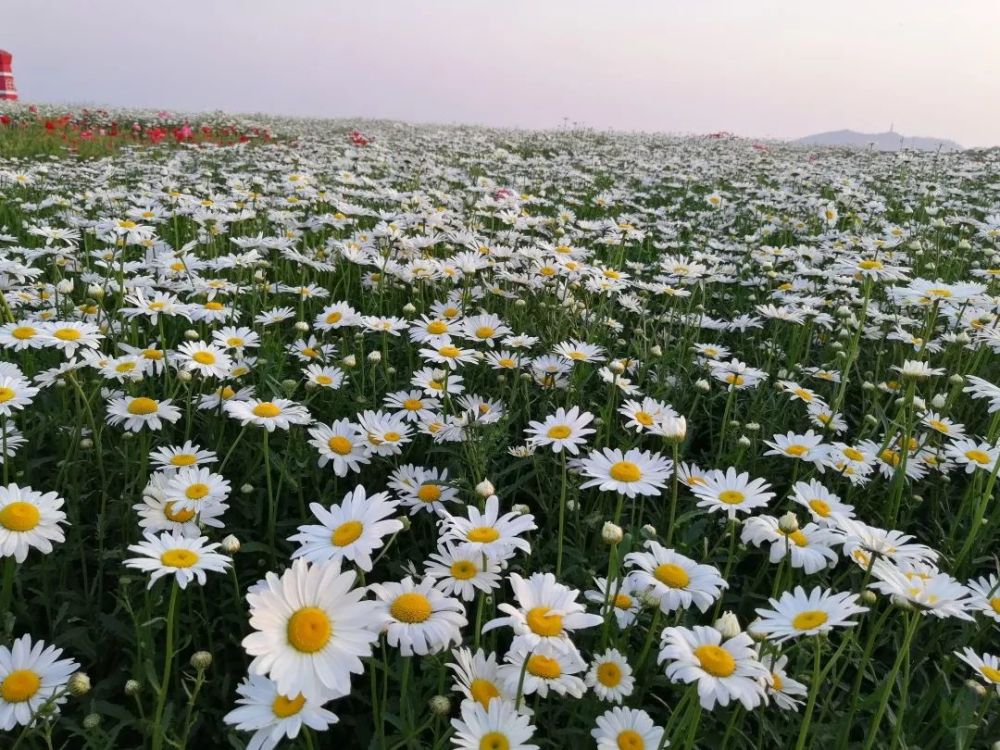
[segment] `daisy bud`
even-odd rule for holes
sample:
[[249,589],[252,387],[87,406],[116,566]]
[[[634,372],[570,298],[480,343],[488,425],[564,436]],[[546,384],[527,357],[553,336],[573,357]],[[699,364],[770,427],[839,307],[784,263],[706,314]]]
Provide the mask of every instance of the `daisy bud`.
[[377,350],[374,350],[367,355],[368,361],[372,363],[377,363],[381,362],[382,358],[381,352]]
[[344,367],[349,368],[354,368],[357,363],[357,358],[352,354],[344,357],[341,362]]
[[778,525],[780,530],[786,535],[791,534],[799,530],[799,524],[797,516],[794,512],[789,511],[780,517]]
[[527,505],[523,504],[514,504],[511,509],[515,514],[524,515],[530,513],[530,509]]
[[748,437],[744,435],[745,436],[741,436],[737,442],[739,446],[743,448],[747,448],[751,446],[751,441]]
[[395,375],[397,371],[395,367],[388,367],[387,370],[388,375],[393,376],[391,375]]
[[483,498],[487,498],[495,493],[495,487],[489,480],[485,479],[477,484],[475,488],[476,493]]
[[953,385],[962,385],[965,381],[963,376],[957,373],[955,373],[949,377],[949,382]]
[[[985,686],[979,682],[971,679],[969,679],[964,682],[966,688],[980,697],[984,697],[988,694]],[[994,743],[994,747],[1000,743],[1000,742]]]
[[660,598],[655,595],[651,590],[641,595],[640,599],[640,603],[643,608],[652,610],[660,607]]
[[402,530],[405,531],[411,529],[412,522],[410,516],[404,516],[399,519],[402,526]]
[[299,332],[305,332],[309,331],[310,327],[309,323],[304,321],[297,321],[294,325],[295,330]]
[[447,376],[448,372],[442,369],[435,369],[432,371],[432,375],[435,380],[443,380]]
[[789,374],[789,373],[786,369],[782,368],[778,371],[777,375],[779,379],[784,379],[788,378]]
[[728,422],[728,426],[732,428],[738,428],[742,425],[741,424],[738,420],[733,419]]
[[620,543],[623,537],[623,531],[621,527],[607,520],[602,527],[601,538],[607,544],[616,544]]
[[84,450],[88,450],[93,448],[94,444],[93,440],[89,438],[82,438],[79,443],[79,447]]
[[703,392],[707,392],[711,389],[710,383],[704,379],[700,379],[695,382],[695,387],[699,390]]
[[288,393],[292,393],[297,388],[298,384],[297,380],[289,379],[284,379],[281,384],[284,390]]
[[991,745],[991,750],[1000,750],[1000,740],[999,740],[995,742],[994,742],[992,746]]
[[916,409],[921,412],[925,412],[927,410],[926,401],[922,398],[918,396],[914,396],[913,403]]
[[663,352],[662,348],[658,345],[653,345],[650,349],[650,354],[655,357],[659,357],[662,356]]
[[[177,376],[178,380],[184,383],[187,383],[191,381],[193,376],[189,371],[183,370],[179,372],[178,371]],[[125,434],[130,434],[129,432]]]
[[936,409],[940,409],[944,407],[947,401],[947,398],[946,394],[937,394],[932,398],[931,405]]
[[956,343],[963,345],[970,343],[971,339],[967,332],[961,330],[955,337]]
[[405,315],[412,315],[416,313],[417,309],[412,303],[408,303],[402,308]]
[[428,703],[428,707],[431,713],[436,716],[440,716],[447,715],[451,709],[451,702],[447,696],[438,694],[432,697]]
[[254,274],[254,279],[257,281],[263,281],[266,277],[264,270],[257,269]]
[[722,615],[714,624],[715,629],[722,633],[724,639],[734,638],[742,632],[738,619],[734,613],[730,611],[726,611]]
[[105,291],[103,287],[95,284],[92,284],[87,287],[87,295],[95,300],[99,300],[103,299],[105,295]]
[[212,654],[207,651],[197,651],[190,657],[190,666],[199,672],[202,672],[206,670],[211,666],[213,659]]
[[140,682],[133,679],[126,680],[124,687],[124,694],[131,697],[137,695],[141,691],[142,687]]
[[88,675],[84,672],[75,672],[70,678],[68,682],[68,689],[71,694],[76,697],[80,697],[88,693],[91,689],[91,681]]
[[57,291],[62,294],[69,294],[73,289],[74,285],[72,279],[62,279],[57,283],[56,288]]
[[[576,511],[577,507],[577,502],[569,498],[566,503],[566,507],[568,511]],[[985,518],[984,523],[985,525]]]
[[755,422],[749,422],[744,425],[744,430],[751,432],[756,432],[760,430],[760,424]]
[[233,555],[239,552],[241,545],[240,540],[234,535],[230,534],[223,538],[220,545],[222,550],[227,554]]
[[82,725],[85,730],[91,731],[97,729],[101,722],[101,715],[96,713],[87,714],[82,721]]
[[240,489],[243,494],[248,494],[253,493],[254,489],[253,485],[247,483],[242,485]]
[[521,308],[525,307],[527,303],[526,302],[523,298],[519,298],[514,303],[515,307]]
[[656,537],[657,533],[657,529],[653,525],[649,524],[644,524],[641,529],[642,532],[646,537],[651,539]]
[[191,329],[187,329],[183,334],[186,340],[197,340],[201,337],[197,330]]
[[859,600],[867,606],[873,606],[877,600],[877,595],[875,591],[868,589],[866,589],[859,594]]
[[685,416],[669,417],[663,420],[661,431],[664,438],[669,442],[680,442],[684,440],[686,436],[687,425]]
[[615,360],[610,363],[609,368],[613,373],[620,374],[624,373],[625,369],[624,364],[619,361]]
[[875,426],[878,422],[878,418],[871,414],[867,414],[864,421],[871,426]]
[[865,381],[862,385],[862,389],[869,392],[874,391],[876,388],[875,384],[869,381]]
[[891,597],[891,603],[898,608],[907,611],[913,611],[914,607],[910,601],[904,597],[894,593]]

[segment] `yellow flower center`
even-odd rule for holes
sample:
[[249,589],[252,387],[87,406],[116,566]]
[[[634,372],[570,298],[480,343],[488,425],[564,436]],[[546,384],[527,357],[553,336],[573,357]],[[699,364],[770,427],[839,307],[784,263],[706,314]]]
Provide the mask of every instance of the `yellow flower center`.
[[286,718],[299,713],[302,709],[305,703],[305,698],[301,693],[294,698],[290,699],[282,695],[278,695],[274,700],[272,704],[272,711],[275,716],[279,718]]
[[610,467],[609,474],[615,481],[628,483],[639,481],[642,476],[642,472],[639,466],[632,462],[623,460],[615,463]]
[[488,326],[482,326],[477,328],[475,332],[476,337],[482,339],[489,339],[494,335],[495,331],[494,327]]
[[557,660],[540,654],[535,654],[528,659],[526,667],[527,671],[534,676],[551,680],[556,679],[561,676],[561,666]]
[[145,359],[157,361],[163,359],[163,352],[159,350],[155,349],[147,349],[142,351],[142,355]]
[[0,403],[6,402],[12,399],[16,396],[16,392],[12,389],[4,386],[0,388]]
[[477,568],[471,561],[465,560],[459,560],[452,563],[450,567],[450,572],[453,578],[460,580],[468,580],[474,577],[477,572]]
[[652,416],[646,412],[641,410],[634,413],[634,417],[637,422],[642,425],[647,427],[652,425],[654,421]]
[[742,503],[746,498],[745,494],[737,490],[731,489],[720,491],[718,498],[721,502],[730,505],[736,505]]
[[424,408],[423,402],[419,399],[406,399],[403,403],[403,408],[408,411],[418,411]]
[[163,565],[174,568],[189,568],[196,564],[199,558],[198,554],[192,550],[181,548],[166,550],[160,558]]
[[227,345],[231,347],[242,347],[245,342],[243,338],[235,336],[227,338]]
[[0,525],[9,531],[20,532],[26,532],[35,528],[40,520],[40,512],[34,504],[22,501],[15,501],[0,509]]
[[845,447],[842,452],[844,456],[853,461],[862,461],[864,458],[864,454],[860,451],[854,448],[850,447]]
[[[217,392],[221,399],[226,400],[230,399],[235,395],[235,391],[229,386],[225,386]],[[235,369],[234,372],[235,375]]]
[[192,509],[175,510],[175,503],[169,500],[164,507],[164,516],[169,520],[179,523],[185,523],[189,521],[196,515],[196,511]]
[[330,376],[319,374],[314,377],[315,382],[321,385],[328,385],[332,384],[333,380]]
[[619,733],[616,739],[619,750],[645,750],[645,743],[641,735],[634,730],[628,729]]
[[400,433],[393,431],[388,431],[383,434],[382,439],[385,442],[398,442],[401,438]]
[[38,692],[41,686],[40,676],[35,672],[29,669],[12,670],[0,683],[0,695],[6,703],[18,703],[27,701]]
[[203,483],[198,482],[190,485],[186,488],[185,493],[188,499],[194,500],[198,500],[202,499],[209,494],[210,489],[208,485]]
[[223,305],[221,303],[214,301],[210,301],[205,303],[204,308],[208,310],[214,311],[218,311],[223,309]]
[[272,402],[262,402],[253,408],[252,412],[255,416],[263,418],[273,418],[277,416],[281,413],[281,408]]
[[148,415],[158,412],[158,402],[148,397],[138,397],[129,402],[126,410],[133,415]]
[[980,669],[980,671],[986,678],[995,683],[1000,683],[1000,670],[984,664]]
[[989,456],[986,452],[976,449],[965,451],[965,456],[974,462],[983,465],[988,464],[990,460]]
[[449,358],[455,358],[459,357],[461,353],[460,349],[454,346],[450,345],[446,345],[438,349],[438,353],[442,356]]
[[596,671],[596,675],[597,679],[603,686],[611,688],[616,686],[621,682],[622,676],[622,671],[618,664],[609,661],[599,665]]
[[547,437],[558,440],[562,440],[571,435],[571,428],[566,425],[555,425],[547,430]]
[[801,388],[797,388],[792,391],[796,395],[804,401],[809,402],[813,400],[812,394],[808,391]]
[[491,731],[482,736],[479,743],[479,750],[510,750],[510,745],[509,740],[502,732],[496,731]]
[[773,690],[777,691],[781,691],[783,688],[783,681],[777,673],[772,672],[771,675],[772,684],[771,686]]
[[1000,597],[994,597],[989,600],[989,604],[995,613],[1000,614]]
[[431,321],[426,328],[427,332],[433,335],[442,335],[448,331],[448,324],[442,321]]
[[134,370],[136,366],[136,363],[131,361],[126,361],[118,364],[115,368],[116,372],[123,373],[130,372]]
[[344,547],[349,545],[356,541],[363,533],[364,527],[362,523],[356,520],[350,520],[341,524],[332,532],[331,541],[334,546],[340,547]]
[[629,595],[622,593],[618,593],[615,597],[614,602],[614,606],[619,609],[629,609],[632,605],[632,599]]
[[742,376],[735,373],[729,373],[725,378],[725,382],[731,385],[743,385],[745,382],[745,378]]
[[490,543],[495,541],[500,538],[500,534],[494,527],[486,526],[472,528],[467,534],[467,541],[475,543]]
[[427,620],[431,615],[433,610],[430,602],[427,597],[422,594],[414,592],[407,592],[397,597],[390,606],[390,613],[395,619],[405,623],[421,623]]
[[500,358],[497,362],[498,365],[504,368],[513,368],[517,365],[514,360],[510,358]]
[[332,632],[332,624],[326,612],[320,608],[311,606],[301,608],[294,612],[288,621],[286,632],[287,641],[293,648],[302,653],[311,654],[322,650],[330,640]]
[[877,260],[871,259],[867,259],[859,262],[858,266],[863,270],[879,270],[883,268],[883,263]]
[[665,563],[658,566],[653,572],[654,578],[668,587],[681,589],[686,588],[690,582],[690,578],[688,574],[681,566],[670,563]]
[[417,496],[423,503],[430,503],[439,500],[442,494],[440,486],[433,484],[425,484],[420,486],[417,492]]
[[352,452],[353,448],[353,445],[350,440],[342,436],[337,435],[332,437],[328,441],[328,446],[330,450],[339,455],[346,455]]
[[530,609],[526,616],[526,621],[531,631],[537,635],[545,637],[554,637],[560,635],[563,629],[562,618],[559,614],[551,613],[550,607],[540,606]]
[[817,498],[809,501],[809,507],[818,515],[822,517],[828,517],[831,512],[831,508],[829,504],[823,500]]
[[492,699],[500,696],[500,693],[496,686],[491,681],[479,678],[472,681],[470,685],[470,692],[472,699],[481,704],[484,708],[488,708],[489,703]]
[[828,619],[828,615],[825,611],[819,610],[808,610],[798,613],[792,620],[792,626],[799,630],[808,630],[816,628],[825,623]]
[[797,530],[786,535],[793,543],[800,547],[804,547],[808,545],[808,540],[804,533],[800,530]]
[[37,332],[34,327],[26,326],[20,326],[15,328],[11,331],[11,335],[15,338],[21,340],[26,340],[35,336]]
[[215,355],[207,351],[197,351],[192,355],[192,359],[200,364],[207,365],[215,364],[216,360]]
[[723,678],[732,675],[736,669],[736,663],[734,657],[725,649],[719,646],[707,644],[695,648],[693,652],[703,670],[713,676]]
[[786,453],[796,457],[800,457],[804,455],[808,452],[809,448],[806,446],[798,444],[794,444],[786,447]]

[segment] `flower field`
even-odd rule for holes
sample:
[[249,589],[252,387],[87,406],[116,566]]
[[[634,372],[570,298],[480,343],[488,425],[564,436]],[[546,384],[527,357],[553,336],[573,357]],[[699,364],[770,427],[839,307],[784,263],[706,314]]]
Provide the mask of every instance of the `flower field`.
[[[738,140],[273,119],[199,127],[196,115],[156,126],[157,114],[108,113],[128,141],[72,158],[25,133],[46,117],[21,106],[0,111],[0,360],[0,746],[7,748],[329,748],[502,750],[712,748],[987,748],[999,737],[1000,491],[1000,152],[946,154],[819,150]],[[58,126],[80,141],[80,114]]]

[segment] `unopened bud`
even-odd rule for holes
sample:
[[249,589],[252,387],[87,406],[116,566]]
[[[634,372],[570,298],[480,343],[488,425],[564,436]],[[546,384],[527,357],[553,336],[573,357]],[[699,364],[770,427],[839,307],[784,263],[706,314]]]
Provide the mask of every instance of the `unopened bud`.
[[200,672],[207,670],[211,666],[213,659],[212,655],[210,652],[202,650],[194,653],[191,657],[189,662],[191,667]]
[[87,295],[95,300],[99,300],[103,299],[105,295],[105,291],[103,287],[96,284],[92,284],[87,287]]
[[74,285],[72,279],[62,279],[57,283],[56,288],[57,291],[62,294],[68,294],[72,292]]
[[235,535],[229,534],[221,542],[220,547],[226,554],[233,555],[240,551],[241,545],[240,540]]
[[695,387],[699,390],[703,392],[707,392],[711,389],[710,383],[704,379],[700,379],[695,382]]
[[869,607],[874,605],[877,600],[877,595],[875,591],[868,589],[866,589],[859,594],[859,599],[861,603]]
[[524,504],[514,504],[511,509],[511,511],[519,515],[524,515],[530,513],[530,507]]
[[742,632],[737,616],[732,611],[725,611],[722,615],[714,624],[715,629],[721,633],[724,639],[734,638]]
[[187,383],[191,381],[193,377],[191,373],[187,370],[183,370],[177,373],[177,379],[182,382]]
[[85,695],[91,690],[91,681],[88,675],[84,672],[75,672],[70,678],[68,682],[68,690],[73,696],[78,697]]
[[641,529],[642,532],[646,537],[651,539],[656,537],[657,533],[657,529],[653,525],[649,524],[644,524]]
[[188,329],[183,334],[185,339],[190,340],[199,340],[200,336],[199,332],[193,329]]
[[[980,697],[985,697],[987,694],[987,689],[983,684],[975,680],[969,679],[965,681],[965,687]],[[1000,743],[994,743],[995,746]]]
[[94,444],[93,440],[90,438],[82,438],[79,442],[79,447],[84,450],[89,450],[93,448]]
[[447,696],[438,694],[440,695],[435,695],[428,701],[428,707],[431,713],[436,716],[444,716],[451,712],[451,702]]
[[412,315],[416,313],[417,308],[411,303],[408,303],[402,308],[405,315]]
[[240,489],[243,494],[251,494],[254,490],[254,486],[248,483],[244,483]]
[[485,479],[476,485],[475,490],[478,495],[484,498],[487,498],[495,493],[495,487],[489,480]]
[[660,357],[663,353],[662,347],[658,345],[653,345],[650,349],[650,354],[655,357]]
[[747,448],[751,446],[751,441],[748,437],[744,435],[739,438],[737,442],[739,446],[743,448]]
[[98,728],[101,723],[102,718],[100,714],[94,713],[90,713],[85,716],[82,721],[82,725],[85,730],[91,731]]
[[799,524],[797,516],[794,512],[789,511],[780,517],[778,524],[779,529],[786,535],[791,534],[799,530]]
[[601,535],[603,541],[607,544],[616,544],[620,543],[623,537],[623,531],[621,527],[607,520],[603,525]]
[[310,327],[308,322],[302,321],[297,321],[294,325],[295,330],[299,332],[305,332],[309,331]]
[[367,356],[368,361],[372,363],[377,363],[381,362],[382,358],[381,352],[377,350],[372,350]]
[[352,354],[344,357],[341,362],[344,367],[349,368],[354,368],[357,364],[357,358]]
[[133,679],[126,680],[124,687],[124,694],[131,697],[137,695],[141,691],[142,687],[140,682]]

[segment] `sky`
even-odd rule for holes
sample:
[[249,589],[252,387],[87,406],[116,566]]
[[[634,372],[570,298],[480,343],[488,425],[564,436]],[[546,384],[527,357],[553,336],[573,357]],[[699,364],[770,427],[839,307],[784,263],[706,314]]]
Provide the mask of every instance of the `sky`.
[[601,129],[696,133],[724,130],[747,136],[785,138],[844,128],[876,133],[893,127],[905,135],[951,138],[966,146],[1000,145],[1000,0],[405,0],[168,0],[4,0],[0,20],[0,47],[14,53],[14,74],[22,100],[317,116],[388,118],[415,122],[470,123],[509,127],[554,128],[575,124]]

